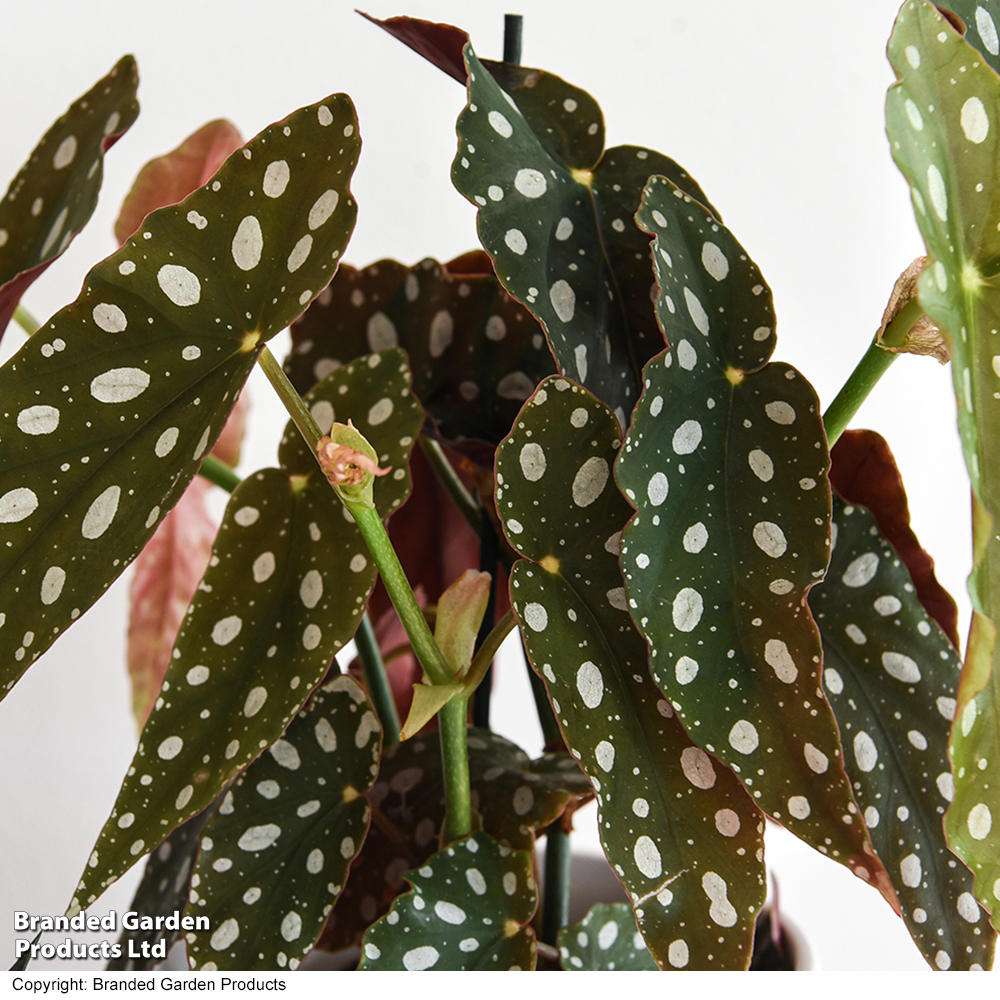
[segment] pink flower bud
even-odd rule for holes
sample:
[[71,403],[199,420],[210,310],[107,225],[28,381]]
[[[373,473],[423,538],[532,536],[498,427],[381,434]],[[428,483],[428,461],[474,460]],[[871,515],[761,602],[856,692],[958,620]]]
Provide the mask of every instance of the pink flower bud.
[[370,457],[359,451],[346,445],[338,445],[328,436],[321,439],[317,445],[317,452],[322,470],[331,484],[338,486],[355,486],[362,482],[368,474],[382,476],[391,471],[391,467],[381,468]]

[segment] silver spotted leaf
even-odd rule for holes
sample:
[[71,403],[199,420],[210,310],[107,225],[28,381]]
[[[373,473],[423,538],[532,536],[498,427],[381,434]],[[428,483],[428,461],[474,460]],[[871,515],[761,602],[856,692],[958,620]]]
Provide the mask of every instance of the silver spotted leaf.
[[987,64],[1000,74],[1000,35],[997,30],[1000,25],[1000,3],[996,0],[949,0],[945,7],[960,17],[965,25],[966,32],[964,37],[969,44],[977,49]]
[[187,915],[208,916],[210,930],[187,932],[189,966],[206,972],[217,969],[245,971],[287,968],[293,971],[315,944],[325,920],[347,878],[350,864],[360,850],[368,828],[370,809],[364,795],[377,775],[382,733],[369,699],[356,681],[342,675],[316,691],[279,740],[237,779],[203,832]]
[[390,911],[365,933],[360,971],[446,971],[473,970],[488,971],[533,970],[535,963],[536,940],[529,924],[537,905],[537,890],[531,870],[531,855],[526,851],[514,851],[484,833],[476,833],[433,854],[419,869],[405,874],[414,891],[397,897]]
[[[212,811],[212,806],[175,828],[149,857],[138,888],[128,909],[141,917],[170,917],[187,906],[195,859],[198,852],[200,834]],[[120,956],[109,961],[106,968],[110,971],[152,971],[163,959],[153,955],[153,947],[165,939],[167,952],[181,936],[180,928],[169,930],[154,927],[150,928],[123,929],[119,938]]]
[[997,923],[1000,915],[1000,784],[994,775],[1000,763],[1000,603],[1000,363],[994,335],[1000,324],[1000,77],[930,3],[906,2],[900,12],[887,50],[898,79],[887,95],[887,126],[895,161],[909,182],[916,215],[930,258],[919,282],[919,301],[931,319],[950,335],[959,430],[973,491],[973,570],[968,583],[974,609],[950,747],[956,781],[955,796],[945,821],[949,844],[975,873],[975,895]]
[[885,439],[874,431],[862,429],[846,429],[831,450],[830,482],[836,494],[849,503],[859,504],[871,511],[883,536],[892,546],[909,571],[917,598],[931,619],[935,620],[955,647],[959,647],[957,604],[935,577],[933,558],[921,546],[911,526],[908,500],[899,469]]
[[656,971],[658,967],[650,954],[640,933],[636,930],[635,917],[630,907],[622,903],[593,905],[581,922],[560,929],[557,942],[562,967],[568,971]]
[[611,470],[621,444],[618,422],[608,407],[583,388],[560,376],[544,380],[497,452],[497,505],[508,538],[524,558],[513,565],[510,594],[532,666],[542,676],[568,746],[593,784],[599,804],[599,831],[606,855],[628,893],[647,945],[661,968],[747,968],[751,957],[755,915],[764,902],[763,819],[734,774],[690,741],[674,711],[649,676],[646,645],[629,616],[618,561],[620,533],[632,510],[614,486]]
[[616,467],[617,481],[637,511],[622,535],[621,562],[631,614],[651,646],[651,672],[695,741],[735,770],[760,808],[816,848],[886,886],[862,826],[850,820],[855,806],[843,768],[836,724],[819,684],[822,643],[805,601],[809,588],[824,576],[829,556],[830,492],[827,478],[829,455],[815,391],[793,367],[767,362],[775,343],[772,297],[759,271],[729,231],[665,178],[652,178],[637,220],[653,236],[658,286],[657,312],[670,348],[645,367],[645,388]]
[[[182,624],[160,697],[142,733],[138,749],[76,893],[73,906],[85,909],[103,890],[180,823],[204,809],[224,788],[282,733],[329,668],[333,655],[352,638],[375,581],[375,568],[358,528],[348,519],[319,468],[293,428],[280,448],[283,468],[261,470],[240,483],[229,500],[207,571]],[[334,405],[357,417],[357,426],[377,450],[382,464],[394,466],[393,474],[379,478],[375,496],[387,516],[408,493],[407,458],[424,416],[411,392],[403,353],[397,349],[362,359],[335,372],[305,399],[321,422]]]
[[834,545],[828,577],[810,592],[809,602],[821,630],[824,650],[824,684],[845,745],[845,766],[874,847],[892,879],[908,929],[928,962],[938,968],[990,968],[995,936],[972,893],[972,874],[947,850],[942,819],[955,790],[947,748],[961,661],[946,636],[921,605],[907,567],[881,533],[871,512],[834,497]]
[[560,372],[580,382],[612,407],[623,427],[639,396],[642,364],[664,346],[651,311],[648,238],[637,230],[632,219],[648,176],[662,172],[703,201],[705,196],[683,169],[662,154],[636,147],[618,147],[603,154],[603,118],[592,97],[551,75],[511,69],[506,91],[466,46],[469,101],[458,122],[459,150],[451,172],[456,187],[479,208],[479,235],[505,288],[531,310],[542,324]]
[[[354,945],[374,919],[383,914],[404,886],[403,873],[419,866],[436,850],[445,815],[444,789],[439,738],[433,731],[388,749],[382,759],[379,777],[368,796],[374,811],[374,821],[356,867],[328,921],[319,947],[335,952]],[[484,830],[506,846],[529,851],[534,844],[534,833],[558,819],[565,811],[574,809],[591,794],[590,785],[573,759],[566,753],[546,754],[533,761],[516,745],[489,730],[470,729],[468,735],[469,765],[473,807],[481,818]]]
[[54,259],[60,256],[93,215],[103,177],[103,155],[134,122],[140,110],[136,97],[138,73],[133,56],[123,56],[110,73],[79,99],[50,128],[12,182],[0,205],[0,337],[4,332],[23,293]]
[[347,188],[359,149],[353,105],[341,94],[268,128],[226,162],[214,180],[179,205],[150,214],[139,232],[88,274],[80,297],[46,323],[0,371],[0,624],[0,687],[4,695],[30,664],[100,596],[144,546],[187,485],[220,432],[263,343],[286,326],[329,281],[354,226],[355,206]]
[[414,378],[414,392],[437,423],[441,436],[448,440],[477,439],[495,447],[540,379],[555,370],[541,331],[528,310],[504,291],[493,272],[488,258],[481,250],[444,265],[428,258],[411,268],[385,259],[360,270],[342,265],[331,284],[292,327],[293,349],[284,366],[296,388],[304,392],[336,366],[368,352],[398,345],[407,351]]

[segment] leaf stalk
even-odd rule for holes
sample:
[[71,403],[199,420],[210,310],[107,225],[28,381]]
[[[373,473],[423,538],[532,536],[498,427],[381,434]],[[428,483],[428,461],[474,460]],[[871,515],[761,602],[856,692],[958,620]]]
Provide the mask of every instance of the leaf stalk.
[[232,468],[211,454],[204,458],[199,473],[204,478],[215,485],[222,488],[231,494],[242,480]]
[[13,315],[14,320],[29,337],[34,335],[40,327],[39,323],[31,313],[20,304],[18,304]]
[[[385,587],[424,671],[433,684],[453,683],[452,672],[433,636],[415,597],[377,510],[338,494],[360,530],[379,571]],[[471,795],[466,738],[466,698],[455,698],[440,711],[440,732],[446,791],[446,836],[450,841],[471,834]],[[261,352],[258,362],[314,455],[322,434],[306,405],[266,345]]]
[[558,818],[546,828],[546,846],[544,888],[542,912],[541,940],[556,946],[559,929],[569,924],[571,858],[570,845],[570,834],[562,827],[562,819]]
[[898,355],[873,341],[860,361],[823,416],[829,447],[833,447],[874,387]]
[[383,745],[387,747],[395,745],[400,742],[400,722],[395,703],[369,615],[365,611],[355,637],[355,641],[367,688],[383,728]]

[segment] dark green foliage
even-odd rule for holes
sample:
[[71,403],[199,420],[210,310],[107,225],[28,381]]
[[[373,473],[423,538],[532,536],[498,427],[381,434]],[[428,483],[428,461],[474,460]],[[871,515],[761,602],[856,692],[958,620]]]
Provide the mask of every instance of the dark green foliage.
[[211,930],[186,934],[191,968],[243,971],[280,967],[294,970],[316,943],[328,912],[336,901],[367,832],[370,810],[364,795],[377,775],[382,733],[371,705],[358,683],[347,677],[337,677],[318,691],[277,742],[248,768],[231,788],[202,834],[200,854],[192,885],[189,913],[208,916]]
[[103,154],[135,121],[140,109],[136,98],[138,73],[134,57],[126,56],[86,94],[79,98],[47,132],[12,182],[0,205],[0,337],[4,332],[21,296],[52,260],[61,255],[89,220],[95,208],[103,177]]
[[270,127],[225,163],[214,180],[179,206],[152,213],[132,239],[89,273],[78,301],[59,312],[0,371],[0,622],[12,622],[0,632],[0,693],[4,694],[55,638],[87,610],[138,553],[194,475],[219,433],[264,342],[293,320],[329,280],[353,228],[355,208],[347,186],[360,148],[352,104],[339,95]]
[[[299,435],[291,427],[278,451],[283,468],[262,470],[242,482],[230,499],[208,570],[182,626],[161,696],[143,731],[138,751],[76,894],[76,904],[82,909],[175,826],[204,808],[284,730],[327,671],[332,657],[353,635],[375,580],[375,570],[357,527],[349,520]],[[398,348],[364,358],[333,373],[305,399],[322,428],[330,426],[335,414],[354,417],[392,473],[376,482],[376,502],[387,516],[408,494],[407,459],[422,421],[422,411],[409,390],[409,372]]]
[[499,971],[534,969],[536,937],[527,925],[537,905],[537,891],[531,871],[530,856],[526,851],[514,851],[481,832],[451,845],[431,856],[419,870],[405,873],[414,890],[397,898],[390,912],[365,933],[360,971],[474,970]]
[[658,967],[651,957],[642,937],[635,928],[635,918],[631,908],[624,904],[596,904],[579,923],[561,928],[558,938],[561,965],[567,971],[656,971]]
[[359,270],[345,265],[317,300],[293,326],[293,349],[285,367],[295,387],[303,392],[339,365],[372,351],[396,345],[407,351],[414,378],[414,392],[437,423],[441,436],[450,441],[472,439],[487,443],[491,464],[492,449],[511,425],[520,407],[540,379],[554,370],[540,327],[528,311],[502,289],[486,256],[480,251],[444,265],[429,259],[409,268],[386,259]]
[[[334,952],[358,942],[366,926],[383,913],[403,887],[403,873],[419,866],[438,848],[438,838],[444,819],[444,787],[438,734],[428,733],[388,749],[383,755],[379,779],[368,795],[376,816],[356,867],[329,919],[319,946]],[[506,846],[528,851],[533,845],[533,832],[545,827],[592,792],[589,784],[574,760],[565,753],[548,754],[531,761],[522,750],[499,735],[485,730],[469,729],[468,740],[472,801],[486,832]]]
[[[896,163],[910,182],[912,199],[930,257],[919,283],[920,303],[931,319],[950,335],[959,429],[974,495],[973,524],[975,564],[968,584],[975,609],[957,701],[957,725],[953,728],[950,749],[955,769],[955,796],[945,820],[950,845],[976,874],[975,897],[996,918],[1000,911],[1000,784],[991,774],[1000,761],[1000,648],[995,630],[1000,619],[1000,543],[994,522],[1000,517],[1000,362],[994,335],[1000,319],[1000,290],[997,283],[1000,241],[1000,77],[933,6],[923,1],[906,3],[899,14],[887,52],[899,79],[887,94],[887,126]],[[994,57],[996,23],[986,7],[971,34]]]
[[810,592],[810,604],[820,625],[824,649],[824,686],[838,721],[845,749],[845,766],[874,847],[891,877],[907,926],[928,962],[939,968],[990,967],[995,936],[972,893],[972,876],[946,847],[942,818],[955,790],[947,750],[948,735],[954,712],[960,660],[950,642],[921,606],[907,569],[880,533],[870,512],[834,497],[834,550],[827,579]]
[[[149,857],[140,884],[129,908],[141,917],[166,917],[184,909],[187,905],[195,859],[198,852],[201,833],[215,807],[215,803],[176,828],[169,835]],[[122,953],[120,957],[111,959],[106,966],[109,971],[150,971],[163,959],[153,956],[150,946],[148,957],[141,957],[144,942],[152,946],[165,939],[168,952],[181,937],[181,930],[126,930],[118,937]]]
[[646,645],[632,623],[617,561],[621,531],[631,511],[610,476],[621,441],[615,416],[586,390],[562,377],[551,377],[541,384],[497,453],[497,504],[508,538],[525,559],[515,564],[511,576],[511,596],[532,665],[543,678],[567,744],[592,782],[599,801],[599,827],[605,851],[632,900],[640,931],[662,968],[745,968],[750,958],[754,917],[764,900],[762,818],[732,772],[691,743],[673,709],[649,676]]
[[632,219],[648,176],[662,172],[701,200],[705,196],[683,169],[663,155],[638,147],[618,147],[603,153],[603,117],[593,97],[552,75],[506,67],[496,69],[500,84],[467,46],[469,102],[458,123],[459,147],[452,174],[457,188],[479,207],[479,234],[505,288],[532,311],[545,330],[559,370],[584,385],[611,406],[623,427],[639,395],[642,364],[664,346],[650,309],[649,240],[637,230]]
[[823,577],[829,556],[829,459],[815,391],[793,367],[767,362],[776,342],[770,294],[759,271],[727,229],[665,178],[651,179],[639,215],[640,225],[655,235],[654,259],[659,287],[657,314],[671,348],[645,367],[646,386],[616,468],[617,480],[637,512],[623,534],[621,560],[632,614],[651,646],[651,671],[697,743],[733,767],[761,808],[816,848],[881,883],[881,871],[873,872],[865,829],[849,820],[854,804],[843,769],[836,725],[819,689],[820,636],[804,602],[810,587]]

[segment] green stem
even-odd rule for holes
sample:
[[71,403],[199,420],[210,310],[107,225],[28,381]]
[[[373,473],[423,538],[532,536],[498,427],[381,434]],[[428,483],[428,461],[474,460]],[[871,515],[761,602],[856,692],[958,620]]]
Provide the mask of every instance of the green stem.
[[383,728],[383,742],[385,747],[392,746],[400,742],[400,722],[378,645],[367,611],[362,617],[355,639],[359,657],[368,690]]
[[569,923],[571,855],[570,848],[570,835],[563,829],[561,817],[549,825],[546,830],[546,847],[541,939],[553,945],[557,944],[558,931]]
[[13,319],[30,338],[38,330],[40,325],[31,313],[26,309],[22,305],[18,304],[14,311]]
[[873,388],[898,355],[873,342],[823,416],[829,447],[833,447]]
[[453,673],[434,639],[423,612],[418,604],[377,510],[345,500],[345,505],[359,528],[373,557],[387,591],[420,663],[431,682],[437,684],[454,684]]
[[231,467],[211,454],[204,458],[199,473],[203,478],[227,491],[231,494],[242,480]]
[[[419,662],[430,681],[437,684],[453,683],[452,671],[436,642],[417,602],[377,510],[338,494],[363,536]],[[454,698],[440,713],[442,754],[445,773],[447,830],[452,840],[471,833],[471,798],[466,741],[466,699]],[[259,358],[259,364],[285,406],[310,449],[314,453],[322,434],[307,407],[268,348],[264,347]]]
[[470,691],[475,690],[485,676],[503,641],[516,625],[516,619],[512,611],[508,610],[483,641],[475,655],[465,676],[465,682],[469,685]]
[[446,844],[467,836],[472,832],[472,813],[467,740],[467,698],[455,697],[441,708],[439,714],[440,736],[446,798],[446,820],[444,838]]
[[445,454],[441,445],[422,433],[417,440],[419,445],[439,480],[472,530],[478,535],[481,528],[481,506],[469,493]]
[[308,408],[269,349],[265,345],[258,359],[258,363],[272,385],[312,452],[315,452],[317,443],[323,435]]
[[[362,504],[344,500],[345,505],[361,531],[381,575],[383,582],[423,669],[429,680],[436,684],[454,683],[452,671],[431,633],[377,511]],[[449,842],[471,834],[471,791],[466,740],[466,698],[456,697],[442,708],[439,714],[441,749],[445,782],[446,804],[446,838]]]
[[887,325],[880,339],[874,340],[851,375],[825,413],[823,418],[829,444],[832,448],[872,390],[899,354],[889,348],[900,348],[904,346],[913,327],[925,313],[917,300],[912,298]]

